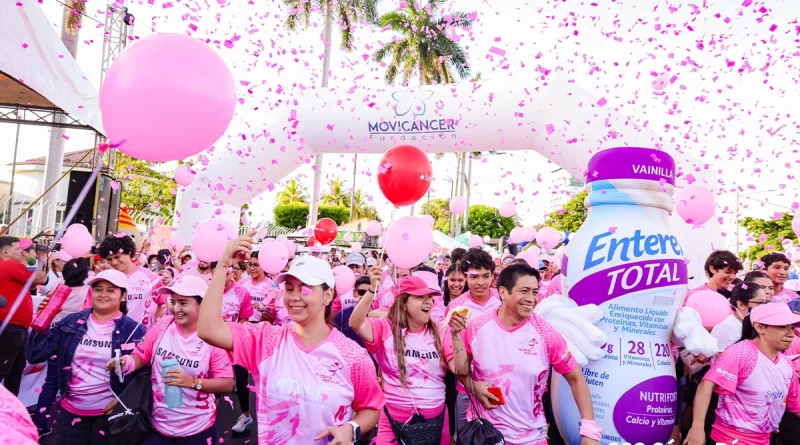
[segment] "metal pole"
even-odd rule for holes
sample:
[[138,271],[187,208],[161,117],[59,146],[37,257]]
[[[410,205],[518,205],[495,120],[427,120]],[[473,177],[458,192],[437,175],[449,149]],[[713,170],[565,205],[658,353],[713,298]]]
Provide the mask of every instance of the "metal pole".
[[472,163],[473,160],[470,156],[468,167],[467,183],[466,192],[467,208],[464,214],[464,228],[466,229],[469,219],[469,208],[471,192],[471,185]]
[[353,221],[354,213],[355,200],[356,184],[357,162],[357,152],[354,157],[353,183],[352,188],[351,194],[350,217],[349,219],[351,223]]
[[739,193],[737,190],[736,197],[736,252],[737,258],[740,254],[739,239]]
[[15,177],[18,147],[20,130],[21,124],[17,124],[16,136],[12,168],[11,182],[10,185],[10,198],[8,206],[6,219],[6,223],[10,225],[13,209]]

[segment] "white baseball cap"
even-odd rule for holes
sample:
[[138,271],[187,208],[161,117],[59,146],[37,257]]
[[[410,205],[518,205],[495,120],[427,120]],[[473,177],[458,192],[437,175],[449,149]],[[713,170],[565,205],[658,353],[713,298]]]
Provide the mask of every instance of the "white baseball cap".
[[175,294],[188,297],[191,296],[197,296],[201,298],[204,296],[208,288],[208,286],[205,281],[198,277],[190,275],[181,275],[169,286],[157,289],[159,294]]
[[279,284],[284,283],[289,276],[295,277],[304,284],[312,286],[320,285],[324,283],[332,288],[335,284],[335,279],[332,270],[327,262],[321,259],[307,255],[295,260],[292,264],[288,272],[280,274],[276,277],[274,283]]
[[91,286],[100,281],[107,281],[117,287],[127,289],[128,285],[128,281],[127,276],[123,273],[114,269],[107,269],[97,274],[85,281],[85,284]]
[[361,254],[357,253],[352,253],[350,254],[349,254],[346,260],[346,264],[347,266],[354,265],[364,266],[365,262],[364,258]]

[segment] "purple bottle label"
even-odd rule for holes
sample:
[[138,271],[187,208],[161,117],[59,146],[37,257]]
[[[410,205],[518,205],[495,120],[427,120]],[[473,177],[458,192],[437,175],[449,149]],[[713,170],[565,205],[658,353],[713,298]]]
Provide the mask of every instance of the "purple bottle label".
[[675,184],[675,163],[672,157],[665,152],[653,149],[633,147],[623,147],[604,150],[594,155],[589,162],[586,174],[586,183],[603,180],[626,179],[640,179]]
[[674,376],[661,376],[643,381],[623,394],[616,403],[613,414],[613,422],[618,433],[627,443],[643,443],[666,442],[670,437],[676,420],[677,410],[677,384]]

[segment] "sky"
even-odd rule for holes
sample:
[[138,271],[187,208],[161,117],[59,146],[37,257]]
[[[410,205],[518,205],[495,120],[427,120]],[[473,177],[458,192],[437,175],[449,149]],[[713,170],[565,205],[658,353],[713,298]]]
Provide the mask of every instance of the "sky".
[[[718,181],[713,186],[728,247],[735,245],[736,191],[740,192],[740,215],[768,218],[797,206],[798,125],[793,115],[798,95],[798,25],[793,19],[800,16],[800,3],[789,1],[714,0],[681,2],[651,1],[503,1],[453,0],[445,3],[444,10],[474,13],[473,27],[453,34],[466,49],[473,74],[479,72],[488,84],[525,80],[533,90],[545,86],[555,73],[563,73],[624,116],[637,128],[646,128],[681,150],[701,160],[698,165],[685,165],[677,186],[687,186],[686,175],[701,169],[716,170]],[[280,1],[175,0],[127,1],[123,2],[137,18],[134,35],[142,38],[157,32],[180,32],[206,39],[230,67],[239,88],[239,113],[252,119],[254,105],[264,112],[258,123],[269,122],[278,104],[290,99],[304,100],[296,91],[319,87],[322,61],[321,15],[314,15],[308,29],[290,33],[281,26],[287,10]],[[517,210],[525,226],[540,223],[552,195],[561,193],[558,167],[536,151],[510,151],[474,161],[471,202],[497,206],[505,198],[517,201]],[[376,48],[392,39],[394,32],[361,25],[355,26],[355,49],[350,53],[340,51],[338,37],[333,40],[330,84],[341,91],[384,87],[382,66],[368,57]],[[78,62],[92,84],[99,86],[102,26],[87,18],[79,36]],[[384,220],[391,220],[394,208],[381,196],[374,178],[380,155],[359,155],[356,171],[356,186],[365,190]],[[454,154],[433,161],[432,197],[449,198],[456,163]],[[46,154],[50,130],[22,126],[19,160]],[[325,155],[324,182],[339,176],[352,185],[353,155]],[[0,123],[0,164],[11,163],[16,126]],[[265,193],[252,201],[253,219],[271,219],[275,193]],[[57,31],[63,7],[54,0],[41,0],[41,6]],[[67,152],[88,147],[94,142],[89,132],[71,132]],[[88,0],[86,14],[103,22],[103,0]],[[311,189],[313,173],[308,165],[290,174]],[[381,1],[381,13],[397,8],[403,1]],[[671,80],[663,90],[654,89],[653,82],[660,76]],[[23,0],[29,7],[35,0]]]

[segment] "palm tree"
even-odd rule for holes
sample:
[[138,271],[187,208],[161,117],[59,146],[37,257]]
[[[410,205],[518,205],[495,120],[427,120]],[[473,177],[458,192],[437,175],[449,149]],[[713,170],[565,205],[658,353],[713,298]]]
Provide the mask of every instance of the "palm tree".
[[431,0],[424,7],[419,0],[411,0],[404,10],[392,11],[381,16],[379,25],[383,28],[388,26],[393,30],[400,33],[402,37],[394,39],[375,51],[374,58],[379,62],[390,59],[384,78],[388,85],[394,85],[400,75],[402,85],[409,85],[412,74],[416,72],[419,78],[419,85],[450,83],[455,81],[453,71],[461,79],[468,78],[470,71],[465,51],[458,43],[447,35],[447,31],[454,28],[469,28],[473,23],[466,13],[460,12],[449,13],[446,18],[433,15],[446,0]]
[[350,207],[350,194],[346,189],[346,183],[347,182],[338,177],[334,180],[329,181],[329,192],[321,198],[321,204],[345,207]]
[[[70,55],[75,59],[77,54],[80,27],[86,7],[85,0],[67,0],[64,4],[62,18],[61,39]],[[42,190],[46,190],[57,181],[62,173],[65,144],[65,128],[51,128],[50,140],[45,169],[45,180]],[[42,215],[42,224],[47,227],[54,227],[56,206],[45,206]],[[59,190],[62,185],[58,184],[46,195],[44,199],[55,201],[60,194]],[[55,116],[57,120],[62,118]]]
[[283,205],[293,203],[304,203],[308,201],[308,193],[306,187],[300,183],[295,179],[291,179],[289,182],[283,185],[276,198],[276,205]]
[[378,214],[375,208],[368,203],[364,191],[360,189],[355,192],[353,199],[354,208],[353,213],[353,220],[356,220],[364,218],[371,219],[378,219]]
[[[364,20],[369,23],[375,23],[377,19],[377,5],[380,0],[283,0],[284,5],[290,8],[289,13],[285,20],[285,27],[291,31],[296,31],[301,24],[307,29],[309,25],[311,13],[316,10],[324,13],[324,53],[323,58],[322,87],[327,89],[330,69],[331,45],[332,30],[334,15],[341,27],[341,48],[348,52],[353,49],[353,41],[352,26],[360,20]],[[323,164],[323,156],[320,152],[315,158],[315,166],[313,196],[309,216],[310,227],[316,223],[317,217],[321,177]],[[312,2],[317,5],[312,11]]]

